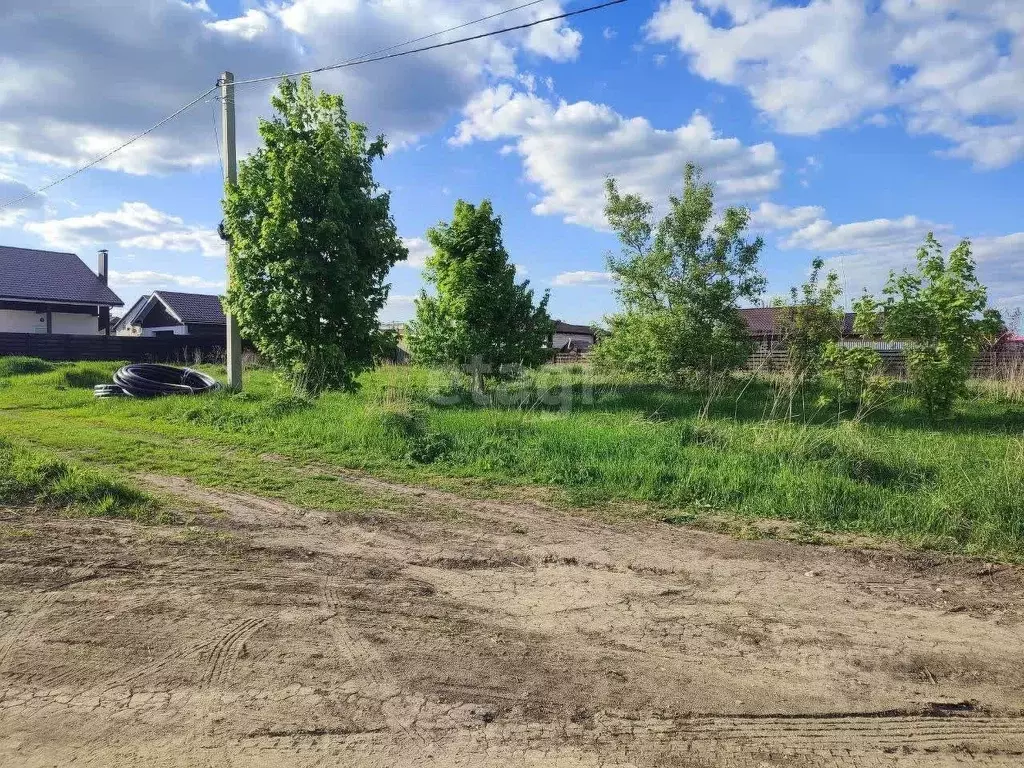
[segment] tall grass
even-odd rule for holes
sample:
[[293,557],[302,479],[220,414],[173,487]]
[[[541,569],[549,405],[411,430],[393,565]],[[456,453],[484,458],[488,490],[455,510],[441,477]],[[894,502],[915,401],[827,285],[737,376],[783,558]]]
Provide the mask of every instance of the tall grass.
[[160,505],[149,495],[107,473],[85,468],[51,456],[12,445],[9,441],[0,439],[0,505],[42,505],[69,513],[99,517],[122,517],[142,521],[154,521],[160,518]]
[[[298,397],[268,371],[251,371],[242,394],[222,392],[204,398],[94,401],[82,390],[55,391],[59,372],[19,378],[0,394],[0,422],[5,411],[16,415],[17,432],[26,437],[87,447],[109,457],[146,454],[156,461],[177,445],[203,446],[210,452],[274,453],[297,460],[380,472],[421,482],[450,477],[507,486],[544,486],[555,498],[576,505],[632,503],[671,519],[677,510],[710,510],[752,518],[786,518],[823,530],[881,535],[943,550],[1024,559],[1024,409],[978,389],[950,420],[934,426],[900,388],[885,407],[853,423],[818,407],[816,396],[766,376],[723,379],[712,388],[676,390],[640,380],[593,374],[587,370],[541,369],[492,390],[485,404],[474,403],[467,378],[457,373],[391,365],[364,375],[358,393],[328,393],[315,400]],[[102,445],[113,429],[123,445]],[[177,471],[196,471],[177,462]]]

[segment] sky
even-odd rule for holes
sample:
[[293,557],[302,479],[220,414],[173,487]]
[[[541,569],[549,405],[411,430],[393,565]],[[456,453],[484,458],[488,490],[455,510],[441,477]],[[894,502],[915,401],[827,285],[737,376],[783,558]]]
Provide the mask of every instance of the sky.
[[[816,256],[838,272],[848,300],[882,285],[890,271],[906,268],[929,230],[948,248],[969,236],[992,304],[1009,311],[1024,304],[1024,2],[1017,0],[630,0],[620,5],[526,30],[387,61],[314,75],[315,87],[343,94],[349,117],[388,137],[388,154],[375,166],[377,181],[391,193],[392,212],[410,255],[390,272],[391,295],[381,320],[408,320],[414,313],[429,226],[450,218],[455,201],[491,199],[503,222],[504,243],[520,274],[539,293],[550,288],[552,316],[570,322],[596,322],[617,308],[605,257],[619,247],[602,218],[604,178],[614,176],[623,191],[643,194],[663,213],[669,195],[680,193],[685,163],[697,162],[715,185],[718,206],[744,205],[752,212],[750,235],[765,238],[760,264],[770,283],[765,301],[802,282]],[[430,34],[521,4],[523,0],[59,0],[5,0],[0,11],[0,204],[43,186],[149,127],[207,90],[225,69],[242,79],[323,66]],[[216,233],[222,190],[217,100],[208,98],[107,161],[15,206],[0,208],[0,245],[74,251],[93,267],[97,248],[110,249],[111,286],[126,303],[157,288],[212,293],[224,290],[225,252]],[[258,117],[268,115],[273,82],[237,87],[239,157],[256,147]],[[426,41],[447,40],[585,7],[596,0],[544,0],[530,7]]]

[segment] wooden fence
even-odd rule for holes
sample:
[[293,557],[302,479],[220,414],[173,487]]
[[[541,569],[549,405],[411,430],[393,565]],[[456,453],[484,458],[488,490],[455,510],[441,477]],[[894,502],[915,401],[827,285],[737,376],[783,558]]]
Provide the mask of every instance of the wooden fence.
[[[1018,345],[1006,348],[989,350],[978,355],[972,366],[972,377],[979,378],[1002,377],[1009,371],[1024,371],[1024,348]],[[786,350],[779,348],[771,349],[757,348],[751,356],[746,367],[750,370],[771,371],[779,371],[787,368],[788,360]],[[876,348],[881,358],[884,370],[889,376],[903,377],[906,372],[905,359],[901,348]]]
[[29,356],[51,361],[98,361],[155,362],[193,364],[201,362],[221,362],[224,358],[224,340],[185,336],[150,337],[14,333],[0,333],[0,356]]

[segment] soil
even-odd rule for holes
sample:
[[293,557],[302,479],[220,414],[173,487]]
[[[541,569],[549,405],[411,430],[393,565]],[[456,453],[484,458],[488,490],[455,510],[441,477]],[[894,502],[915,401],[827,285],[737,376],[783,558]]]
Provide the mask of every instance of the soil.
[[141,526],[121,521],[68,519],[36,510],[0,510],[0,765],[5,766],[545,766],[1018,766],[1024,763],[1024,571],[1013,567],[911,554],[744,540],[656,523],[612,524],[527,503],[488,502],[348,474],[341,481],[407,499],[413,511],[371,510],[343,517],[262,498],[201,488],[174,477],[146,477],[142,481],[202,508],[198,526]]

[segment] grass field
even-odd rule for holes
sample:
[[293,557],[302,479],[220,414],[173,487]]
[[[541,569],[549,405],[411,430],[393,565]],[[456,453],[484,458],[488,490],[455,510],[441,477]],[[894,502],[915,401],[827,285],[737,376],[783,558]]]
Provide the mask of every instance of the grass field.
[[77,461],[134,472],[178,474],[208,485],[242,489],[341,512],[380,502],[338,481],[331,468],[361,469],[383,476],[451,487],[478,495],[528,493],[568,506],[594,506],[681,523],[725,515],[738,520],[774,518],[797,522],[802,530],[875,535],[916,546],[1011,560],[1024,560],[1024,410],[1014,389],[988,386],[963,403],[951,420],[931,426],[910,398],[900,396],[856,424],[814,406],[813,393],[792,397],[765,379],[735,379],[713,394],[672,391],[648,384],[593,376],[583,369],[547,369],[502,389],[489,405],[474,404],[461,378],[417,368],[387,367],[362,376],[358,394],[330,393],[313,402],[296,396],[269,371],[248,372],[245,392],[194,398],[93,400],[91,384],[107,380],[117,364],[41,365],[0,363],[0,437]]

